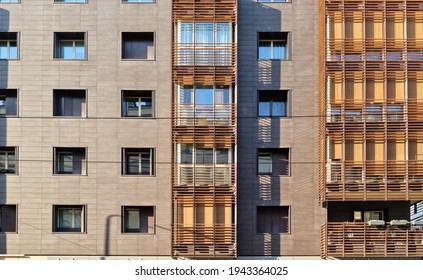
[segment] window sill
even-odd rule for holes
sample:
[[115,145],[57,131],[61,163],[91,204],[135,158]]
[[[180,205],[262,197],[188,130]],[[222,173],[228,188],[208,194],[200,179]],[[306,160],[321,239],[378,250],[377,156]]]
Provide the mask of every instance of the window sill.
[[17,115],[0,115],[0,118],[19,118],[19,116]]
[[88,61],[88,60],[87,58],[81,59],[73,59],[57,58],[53,58],[54,61]]
[[121,58],[121,61],[154,61],[157,59],[131,59]]
[[0,177],[1,175],[14,176],[18,176],[19,174],[15,172],[15,173],[1,172],[0,173]]
[[121,4],[156,4],[156,1],[150,2],[129,2],[121,1]]
[[140,235],[149,236],[153,236],[157,234],[155,233],[150,233],[134,232],[121,232],[122,235]]
[[53,4],[61,4],[59,5],[66,4],[88,4],[88,1],[84,2],[55,2],[54,0]]
[[62,173],[64,174],[60,173],[53,173],[53,176],[76,176],[74,177],[79,176],[89,176],[86,174],[72,174]]
[[292,116],[258,116],[258,118],[263,118],[278,119],[292,119]]
[[156,177],[156,175],[148,175],[132,174],[121,174],[122,177],[127,177],[125,178],[134,177]]
[[151,119],[149,120],[157,119],[153,116],[154,117],[148,117],[132,116],[123,116],[120,118],[125,119]]
[[285,233],[256,233],[256,236],[273,235],[272,236],[291,235],[291,232],[287,232]]
[[9,232],[0,231],[1,234],[18,234],[18,232],[17,231]]
[[89,117],[85,116],[53,116],[53,118],[64,119],[85,119]]
[[292,61],[292,59],[277,59],[267,58],[269,59],[265,58],[258,58],[257,61]]
[[0,58],[0,61],[18,61],[21,59],[19,58]]
[[87,234],[87,232],[80,232],[64,231],[52,231],[52,234]]
[[260,173],[256,175],[259,176],[264,176],[279,177],[288,177],[288,178],[292,176],[290,175],[275,175],[267,173]]

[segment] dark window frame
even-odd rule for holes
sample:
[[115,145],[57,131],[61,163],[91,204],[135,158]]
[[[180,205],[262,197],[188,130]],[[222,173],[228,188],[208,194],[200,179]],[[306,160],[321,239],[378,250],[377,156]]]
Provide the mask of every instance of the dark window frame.
[[[122,90],[121,93],[121,117],[126,118],[144,118],[142,119],[149,118],[155,118],[155,91],[153,90]],[[143,116],[143,108],[142,104],[138,107],[138,111],[136,117],[134,114],[133,116],[128,113],[127,102],[126,100],[130,98],[138,99],[138,102],[143,103],[142,99],[146,100],[150,99],[150,101],[151,105],[149,110],[151,111],[150,116],[148,116],[148,113],[144,113],[147,114]],[[147,107],[149,106],[145,106],[144,110],[148,111]]]
[[[74,118],[87,118],[87,90],[83,89],[53,89],[53,117]],[[74,114],[68,114],[70,109],[74,113],[80,111],[80,115]],[[74,105],[80,105],[80,109],[76,106]],[[82,101],[78,104],[78,99]]]
[[4,110],[6,112],[2,115],[0,110],[0,117],[19,117],[19,97],[18,90],[16,89],[0,89],[0,98],[4,98]]
[[[257,151],[257,172],[258,176],[262,175],[277,176],[287,177],[291,176],[291,157],[292,149],[289,147],[282,147],[278,148],[259,148]],[[261,164],[270,164],[270,171],[260,171],[261,167]],[[269,163],[260,162],[260,156],[264,157],[270,155],[270,159]]]
[[[88,59],[88,46],[87,42],[88,34],[85,30],[80,32],[54,32],[53,58],[56,60],[73,61],[83,61]],[[74,57],[70,58],[65,58],[63,53],[61,51],[61,43],[66,41],[72,42],[72,46],[73,52]],[[84,48],[84,58],[77,58],[76,42],[83,42]]]
[[[155,230],[156,226],[156,207],[151,205],[142,205],[138,206],[121,206],[121,233],[130,234],[139,234],[152,235],[156,234]],[[129,228],[128,222],[127,218],[128,218],[128,211],[138,211],[138,228]]]
[[[155,148],[147,147],[133,148],[135,147],[123,147],[122,150],[122,161],[121,174],[124,176],[141,176],[150,177],[155,176],[156,169],[155,166],[155,159],[156,157],[155,152]],[[130,167],[131,169],[129,156],[137,156],[138,158],[137,167],[140,172],[130,172]],[[143,170],[143,155],[149,155],[149,163],[148,161],[149,168],[147,174]],[[144,156],[144,161],[146,158]]]
[[[258,90],[257,115],[258,117],[262,117],[285,118],[289,118],[291,115],[290,108],[291,90]],[[280,103],[285,104],[284,110],[284,114],[278,115],[274,113],[274,103]],[[265,102],[269,102],[269,115],[264,115],[260,110],[260,104]]]
[[[0,204],[0,233],[18,233],[18,206],[15,204]],[[14,218],[10,219],[9,220],[10,215],[14,215]]]
[[276,235],[285,234],[291,234],[291,206],[287,205],[282,205],[278,206],[256,206],[256,234],[272,234]]
[[[153,61],[155,60],[156,44],[156,39],[155,32],[150,31],[140,32],[121,32],[121,60],[132,60]],[[128,43],[132,42],[132,44]]]
[[[4,169],[0,169],[0,174],[11,174],[18,175],[18,168],[19,164],[18,155],[18,147],[14,146],[1,146],[0,149],[0,153],[3,154],[4,152],[5,159],[4,163],[5,167]],[[9,166],[10,162],[8,158],[10,153],[11,155],[13,152],[14,159],[13,157],[14,165],[14,169],[9,169]]]
[[[86,212],[87,206],[83,204],[67,204],[63,205],[53,205],[52,208],[53,219],[52,228],[52,232],[55,233],[86,233],[87,231],[86,227],[87,223],[86,219],[87,215]],[[71,209],[72,211],[72,223],[71,227],[68,227],[64,228],[60,227],[60,223],[59,219],[60,219],[59,211],[62,210],[68,210]],[[75,217],[75,212],[76,210],[80,210],[80,224],[81,228],[74,227]]]
[[[85,147],[53,147],[53,175],[65,175],[82,176],[86,176],[88,172],[87,171],[87,153],[88,149]],[[72,172],[65,171],[65,164],[64,157],[62,161],[62,156],[67,156],[72,156]],[[81,159],[74,159],[75,156],[79,156]],[[77,166],[80,165],[80,167]]]

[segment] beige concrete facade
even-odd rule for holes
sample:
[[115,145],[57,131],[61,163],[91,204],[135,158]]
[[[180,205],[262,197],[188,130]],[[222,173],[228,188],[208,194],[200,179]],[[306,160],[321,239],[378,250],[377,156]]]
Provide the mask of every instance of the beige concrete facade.
[[[2,65],[1,88],[19,89],[19,117],[1,119],[1,146],[19,147],[19,163],[18,174],[1,175],[0,204],[16,204],[18,211],[18,233],[0,233],[0,254],[51,255],[138,255],[170,256],[170,226],[171,216],[170,199],[171,123],[169,118],[171,101],[171,8],[168,2],[124,4],[119,1],[100,1],[90,0],[86,4],[55,3],[51,0],[23,1],[19,4],[1,4],[1,32],[19,32],[19,58]],[[121,151],[122,147],[155,148],[155,176],[121,176]],[[53,89],[86,89],[87,118],[53,117]],[[155,32],[155,59],[147,61],[121,59],[121,32]],[[125,206],[155,206],[155,234],[121,234],[121,208]],[[87,175],[53,175],[53,147],[86,147]],[[52,233],[52,205],[73,205],[85,205],[86,233]],[[146,119],[121,117],[121,90],[153,90],[155,118]],[[54,32],[86,32],[87,60],[62,60],[53,58]],[[106,235],[106,224],[109,219],[109,231]]]

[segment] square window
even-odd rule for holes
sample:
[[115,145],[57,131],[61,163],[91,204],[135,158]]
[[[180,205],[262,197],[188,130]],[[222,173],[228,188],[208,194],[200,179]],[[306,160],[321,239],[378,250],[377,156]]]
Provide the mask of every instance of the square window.
[[81,117],[86,117],[86,90],[53,90],[53,116]]
[[258,114],[259,117],[288,117],[288,96],[289,90],[263,90],[259,91]]
[[0,205],[0,232],[17,232],[17,209],[16,205]]
[[154,60],[154,32],[122,32],[122,59],[128,59],[149,60]]
[[53,232],[85,232],[85,206],[81,205],[53,205]]
[[56,147],[54,150],[54,174],[81,175],[86,175],[86,148],[64,148],[60,147],[60,148]]
[[15,147],[0,147],[0,173],[18,174],[17,173],[17,162],[16,164],[17,159],[16,152],[17,148]]
[[122,175],[139,175],[154,176],[154,148],[123,148],[122,151],[123,158]]
[[86,32],[56,32],[54,35],[54,58],[68,60],[86,60]]
[[288,233],[290,232],[289,225],[289,206],[257,206],[257,233],[266,233],[273,234]]
[[288,32],[258,32],[258,59],[267,59],[284,60],[288,59],[288,50],[287,52],[288,44]]
[[18,42],[17,37],[18,39],[18,33],[14,32],[0,32],[0,59],[18,59]]
[[17,116],[18,114],[18,109],[17,103],[18,105],[17,98],[17,90],[15,89],[0,89],[0,117],[3,116]]
[[123,90],[122,93],[122,117],[136,117],[149,118],[153,117],[154,113],[153,106],[153,92],[151,91]]
[[289,160],[290,148],[264,148],[258,150],[258,175],[286,176],[290,176],[290,164]]
[[155,234],[155,221],[154,206],[122,206],[122,233],[136,233]]

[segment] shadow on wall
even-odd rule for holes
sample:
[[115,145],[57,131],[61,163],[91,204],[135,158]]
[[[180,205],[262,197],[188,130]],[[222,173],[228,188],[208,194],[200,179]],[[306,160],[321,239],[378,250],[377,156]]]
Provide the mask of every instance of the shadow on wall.
[[[7,177],[4,173],[0,173],[0,254],[7,254],[7,235],[4,231],[8,231],[6,223],[9,223],[9,219],[15,219],[14,223],[16,224],[16,214],[13,218],[8,208],[6,210],[4,206],[7,202],[6,197],[7,181]],[[6,105],[5,97],[0,93],[0,147],[5,147],[7,144],[6,140],[6,136],[7,118],[5,117]],[[0,70],[0,90],[8,88],[8,60],[3,58],[4,47],[0,46],[1,47]],[[9,32],[9,11],[0,8],[0,32]],[[0,169],[6,169],[3,167],[5,159],[3,154],[0,154]]]

